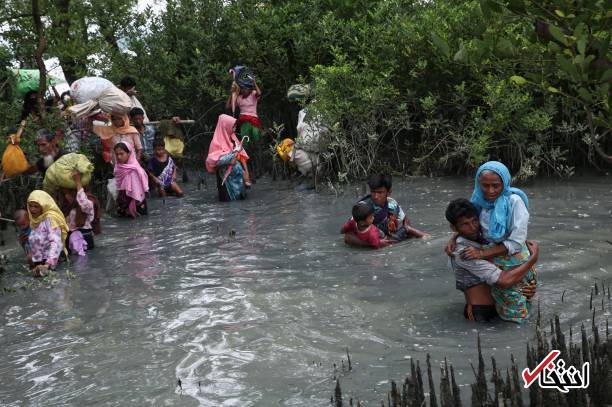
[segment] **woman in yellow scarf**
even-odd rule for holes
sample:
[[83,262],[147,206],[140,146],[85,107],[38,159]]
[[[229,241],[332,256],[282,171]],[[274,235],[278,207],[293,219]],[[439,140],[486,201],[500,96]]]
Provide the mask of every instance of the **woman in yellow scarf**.
[[29,237],[32,252],[33,274],[35,277],[50,269],[54,269],[63,250],[65,253],[65,243],[68,231],[68,227],[63,214],[51,196],[47,193],[41,190],[34,190],[30,194],[27,200],[27,205],[31,228],[32,230]]

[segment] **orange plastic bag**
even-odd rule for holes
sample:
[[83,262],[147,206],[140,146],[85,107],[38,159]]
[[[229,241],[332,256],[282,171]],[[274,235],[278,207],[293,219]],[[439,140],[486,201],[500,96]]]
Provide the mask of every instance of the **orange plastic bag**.
[[23,121],[16,135],[10,135],[11,143],[7,145],[2,157],[1,165],[4,172],[7,177],[12,177],[20,174],[24,172],[29,168],[29,164],[22,150],[19,146],[19,140],[25,124]]

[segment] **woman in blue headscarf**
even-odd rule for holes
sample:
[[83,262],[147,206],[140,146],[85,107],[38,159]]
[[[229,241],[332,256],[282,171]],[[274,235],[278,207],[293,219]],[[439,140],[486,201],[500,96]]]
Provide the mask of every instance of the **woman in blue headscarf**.
[[527,228],[529,219],[528,204],[528,198],[522,190],[510,186],[511,176],[507,167],[502,163],[495,161],[489,161],[480,166],[475,177],[475,185],[471,200],[480,212],[480,222],[484,238],[497,245],[486,251],[484,258],[502,254],[514,255],[520,252],[525,244],[527,236]]
[[[530,254],[526,244],[529,217],[528,206],[528,198],[522,190],[510,186],[511,176],[507,167],[502,163],[495,161],[489,161],[480,166],[475,177],[475,185],[471,200],[479,212],[479,219],[482,231],[482,236],[488,244],[479,249],[472,247],[467,249],[462,256],[466,259],[486,259],[491,261],[502,270],[513,268],[528,261]],[[502,319],[517,322],[524,322],[529,314],[531,304],[521,291],[526,285],[536,285],[536,275],[535,268],[531,268],[517,285],[506,289],[500,289],[493,286],[490,293],[495,301],[497,312]]]

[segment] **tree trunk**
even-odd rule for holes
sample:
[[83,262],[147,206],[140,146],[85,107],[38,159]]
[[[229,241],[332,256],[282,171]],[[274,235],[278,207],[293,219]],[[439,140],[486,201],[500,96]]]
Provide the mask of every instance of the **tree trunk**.
[[40,14],[39,5],[39,0],[32,0],[31,4],[32,6],[32,13],[34,26],[38,40],[38,46],[35,52],[35,58],[39,71],[40,78],[39,79],[38,99],[39,113],[39,117],[44,117],[45,109],[46,78],[46,69],[43,58],[43,54],[46,48],[46,42],[44,34],[44,29]]
[[[612,155],[609,155],[604,151],[596,137],[596,127],[593,121],[593,116],[591,111],[587,109],[587,118],[589,129],[591,142],[594,148],[597,153],[603,160],[609,164],[612,164]],[[610,133],[610,129],[606,129],[602,135],[602,141],[604,141],[606,136]]]

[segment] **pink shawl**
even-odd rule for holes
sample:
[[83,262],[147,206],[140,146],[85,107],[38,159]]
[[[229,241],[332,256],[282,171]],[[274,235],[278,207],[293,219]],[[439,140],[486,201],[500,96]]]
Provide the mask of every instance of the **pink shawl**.
[[130,143],[126,142],[121,142],[129,148],[129,157],[127,163],[124,164],[116,163],[114,169],[116,184],[118,190],[124,190],[128,196],[139,202],[143,201],[145,197],[145,193],[149,190],[148,185],[148,176],[137,160],[133,151],[134,149]]
[[[226,114],[223,114],[219,116],[216,128],[209,147],[208,155],[206,161],[207,172],[214,173],[220,158],[225,155],[233,151],[234,145],[241,144],[233,130],[236,119]],[[249,159],[249,157],[243,148],[238,154],[238,158]]]

